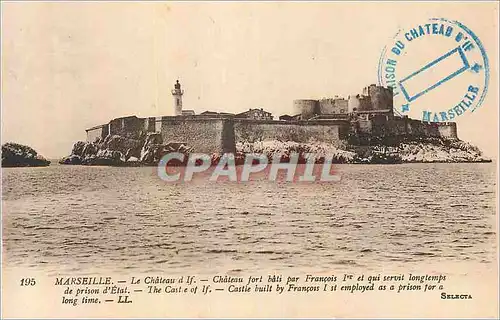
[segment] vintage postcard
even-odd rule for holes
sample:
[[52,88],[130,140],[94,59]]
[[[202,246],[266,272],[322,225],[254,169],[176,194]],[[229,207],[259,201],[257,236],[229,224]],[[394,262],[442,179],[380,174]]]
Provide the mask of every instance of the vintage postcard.
[[2,217],[1,284],[2,318],[498,318],[498,114],[499,2],[423,2],[413,1],[263,2],[3,1],[1,5]]

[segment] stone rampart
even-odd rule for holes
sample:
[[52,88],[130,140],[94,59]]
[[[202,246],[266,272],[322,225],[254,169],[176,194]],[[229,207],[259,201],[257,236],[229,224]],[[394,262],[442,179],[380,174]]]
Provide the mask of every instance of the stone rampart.
[[336,145],[340,145],[342,141],[346,140],[349,128],[349,122],[344,120],[329,120],[307,121],[260,121],[242,120],[234,120],[234,133],[236,142],[251,142],[271,140],[286,141],[291,141],[305,143],[314,141],[330,143]]
[[204,153],[214,153],[235,152],[235,148],[234,135],[230,134],[234,132],[231,119],[218,118],[210,119],[204,119],[173,117],[162,117],[161,120],[161,132],[163,143],[176,142],[184,143],[191,147],[193,152]]
[[109,123],[109,133],[112,135],[119,135],[124,137],[136,139],[142,131],[146,131],[144,128],[144,119],[138,118],[135,116],[130,116],[128,117],[123,117],[111,120]]
[[404,138],[435,137],[457,138],[457,129],[455,123],[426,123],[404,117],[388,118],[384,116],[375,116],[370,119],[360,119],[352,124],[349,120],[305,120],[289,121],[267,120],[236,119],[229,117],[201,118],[193,117],[162,117],[138,118],[134,116],[115,119],[106,124],[87,129],[87,142],[93,142],[99,138],[104,138],[109,134],[132,139],[139,139],[149,132],[160,132],[164,143],[177,142],[186,144],[191,147],[193,152],[206,153],[215,153],[234,152],[236,143],[277,140],[278,141],[292,141],[301,143],[318,142],[324,142],[339,146],[343,145],[354,132],[360,136],[359,143],[364,144],[374,141],[382,141],[386,137],[397,140]]
[[405,117],[397,117],[390,119],[382,117],[376,117],[370,120],[372,124],[370,132],[365,132],[375,136],[388,136],[395,137],[397,136],[414,138],[435,137],[441,137],[453,139],[458,139],[456,123],[452,122],[429,123]]
[[89,142],[93,142],[100,138],[103,138],[107,136],[109,132],[109,124],[106,124],[102,125],[96,126],[86,130],[87,136],[87,141]]

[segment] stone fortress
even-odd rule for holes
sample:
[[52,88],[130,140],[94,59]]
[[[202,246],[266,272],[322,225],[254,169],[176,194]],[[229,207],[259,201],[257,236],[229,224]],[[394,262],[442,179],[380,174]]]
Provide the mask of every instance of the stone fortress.
[[281,115],[277,120],[271,113],[261,109],[253,109],[237,114],[207,111],[197,114],[190,110],[183,110],[182,99],[184,93],[178,80],[172,91],[175,115],[158,117],[141,118],[130,116],[113,119],[109,123],[86,129],[88,143],[104,140],[108,136],[116,135],[130,139],[139,139],[150,133],[160,133],[163,143],[180,143],[189,146],[193,152],[208,153],[216,153],[235,152],[237,143],[251,143],[259,141],[291,141],[301,143],[322,142],[341,147],[347,145],[367,146],[381,144],[396,144],[405,139],[436,138],[458,139],[456,123],[427,123],[400,115],[394,111],[392,89],[373,85],[364,88],[362,94],[350,96],[346,99],[338,97],[318,100],[293,100],[293,115]]

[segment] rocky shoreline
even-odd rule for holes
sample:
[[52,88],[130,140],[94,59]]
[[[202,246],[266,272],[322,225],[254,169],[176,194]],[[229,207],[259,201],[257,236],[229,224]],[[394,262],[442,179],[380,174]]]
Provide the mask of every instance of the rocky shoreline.
[[478,148],[469,143],[456,139],[432,138],[414,139],[403,140],[395,145],[380,145],[362,146],[346,145],[340,148],[324,143],[310,143],[304,144],[293,142],[265,141],[266,142],[247,143],[237,145],[237,149],[245,153],[263,153],[271,156],[280,153],[289,154],[290,152],[307,153],[315,154],[317,161],[326,156],[333,156],[333,163],[366,164],[381,164],[385,163],[389,164],[402,163],[470,163],[491,162],[491,159],[486,158]]
[[[320,142],[300,143],[288,141],[266,141],[237,143],[235,156],[236,164],[242,164],[247,153],[258,153],[267,155],[270,160],[276,156],[281,156],[282,161],[287,161],[292,153],[299,153],[299,162],[307,162],[305,154],[314,154],[316,163],[323,163],[326,158],[333,159],[333,163],[358,164],[387,164],[410,163],[470,163],[491,162],[491,160],[484,157],[479,149],[469,143],[456,139],[434,138],[400,140],[398,144],[386,145],[359,146],[346,144],[340,147]],[[177,152],[188,155],[193,151],[187,144],[175,142],[163,143],[160,133],[147,133],[136,139],[129,138],[117,135],[110,135],[93,143],[80,141],[74,144],[71,154],[59,161],[60,164],[75,165],[137,166],[155,166],[165,153]],[[222,154],[213,153],[211,157],[214,164],[218,162]],[[185,161],[176,165],[185,165]]]
[[157,165],[163,155],[172,152],[179,152],[184,154],[188,154],[192,151],[186,144],[180,143],[169,143],[163,144],[160,133],[148,133],[136,139],[124,137],[117,135],[109,135],[103,139],[99,139],[94,143],[79,141],[75,143],[69,156],[62,158],[59,162],[60,164],[77,165],[98,165],[121,166],[148,166]]
[[2,145],[2,167],[34,167],[49,166],[51,162],[40,155],[32,148],[28,146],[20,144],[10,142]]

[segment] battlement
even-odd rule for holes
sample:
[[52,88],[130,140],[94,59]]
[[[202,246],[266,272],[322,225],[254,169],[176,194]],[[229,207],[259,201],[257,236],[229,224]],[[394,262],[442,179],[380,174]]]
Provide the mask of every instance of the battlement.
[[294,114],[299,115],[302,120],[307,120],[318,116],[329,115],[336,115],[361,113],[368,114],[373,112],[379,114],[383,113],[388,117],[393,117],[393,92],[391,87],[387,88],[373,84],[363,89],[363,93],[345,98],[337,96],[333,98],[325,98],[317,100],[313,99],[298,99],[293,101],[293,106]]

